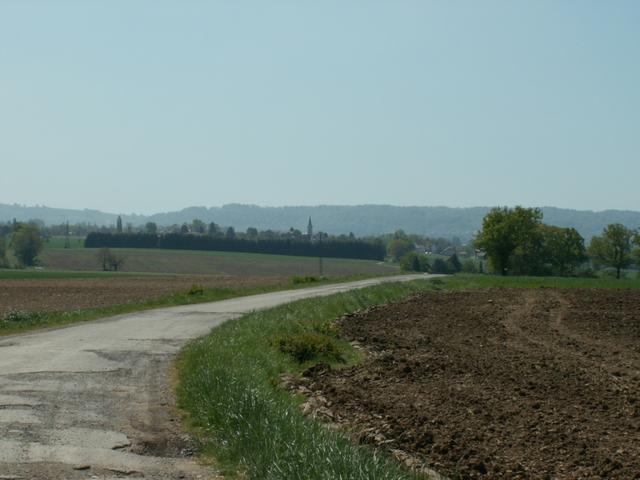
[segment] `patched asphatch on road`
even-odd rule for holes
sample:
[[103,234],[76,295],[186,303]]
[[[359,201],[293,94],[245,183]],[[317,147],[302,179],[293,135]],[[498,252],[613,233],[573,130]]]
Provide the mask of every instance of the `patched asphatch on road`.
[[168,365],[168,354],[163,360],[139,352],[136,359],[127,351],[128,368],[92,372],[42,372],[0,376],[0,470],[5,478],[23,479],[40,478],[47,479],[120,478],[124,475],[130,478],[215,478],[215,473],[198,465],[190,457],[192,450],[188,437],[178,432],[165,375]]

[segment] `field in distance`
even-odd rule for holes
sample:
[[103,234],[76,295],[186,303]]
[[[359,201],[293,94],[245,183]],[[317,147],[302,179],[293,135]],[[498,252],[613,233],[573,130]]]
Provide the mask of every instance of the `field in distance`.
[[[230,252],[145,249],[111,249],[111,252],[124,258],[122,272],[207,275],[256,276],[262,277],[319,275],[319,258]],[[68,249],[48,247],[40,255],[41,262],[45,270],[95,271],[100,269],[97,249],[72,248]],[[363,275],[374,276],[397,273],[397,267],[379,262],[366,260],[323,258],[323,276],[336,277]]]
[[[47,318],[37,318],[38,323],[48,322],[51,313],[92,311],[83,317],[93,317],[133,310],[137,307],[146,308],[199,301],[212,301],[241,295],[294,287],[293,277],[319,277],[319,258],[229,252],[140,249],[111,249],[112,253],[124,259],[122,272],[102,272],[97,249],[85,249],[77,238],[70,239],[71,248],[65,249],[59,238],[52,238],[39,257],[41,266],[35,269],[16,270],[0,268],[0,320],[13,311],[46,314]],[[373,261],[323,258],[323,275],[330,281],[352,278],[386,275],[399,272],[397,267]],[[193,295],[187,293],[195,286],[204,289],[204,293]]]

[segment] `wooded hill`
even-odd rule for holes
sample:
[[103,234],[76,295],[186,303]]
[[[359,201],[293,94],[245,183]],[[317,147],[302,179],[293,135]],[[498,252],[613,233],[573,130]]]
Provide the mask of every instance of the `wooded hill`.
[[[240,232],[251,226],[261,230],[270,229],[285,231],[292,227],[304,230],[310,217],[316,230],[334,234],[347,234],[351,232],[360,237],[388,233],[401,229],[407,232],[436,237],[457,237],[464,241],[469,240],[481,227],[482,219],[490,207],[455,208],[445,207],[404,207],[385,205],[261,207],[253,205],[230,204],[219,207],[190,207],[179,211],[148,215],[122,215],[123,222],[139,226],[151,221],[161,226],[189,223],[196,217],[206,223],[213,222],[223,226],[232,226]],[[605,226],[612,223],[620,223],[630,228],[638,228],[640,224],[640,211],[607,210],[599,212],[574,210],[551,207],[543,207],[544,220],[546,224],[575,228],[588,242],[592,236],[600,234]],[[115,225],[118,215],[94,210],[75,210],[0,204],[0,222],[6,222],[15,218],[20,221],[39,219],[48,224],[58,224],[68,221],[73,224],[82,222],[99,225]]]

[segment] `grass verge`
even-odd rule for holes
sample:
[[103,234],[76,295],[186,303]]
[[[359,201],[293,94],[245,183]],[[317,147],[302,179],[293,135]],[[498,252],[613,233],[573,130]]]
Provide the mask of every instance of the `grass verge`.
[[253,313],[222,325],[207,336],[192,343],[181,354],[178,364],[180,378],[178,392],[180,405],[188,415],[188,422],[201,442],[203,455],[215,459],[227,475],[253,479],[399,479],[422,478],[405,471],[383,455],[365,447],[355,445],[343,435],[329,430],[302,415],[297,407],[298,400],[276,386],[283,373],[299,373],[309,366],[321,362],[331,363],[336,368],[358,361],[358,354],[331,329],[332,321],[346,313],[376,305],[398,300],[424,290],[464,290],[501,287],[518,288],[640,288],[640,281],[541,277],[501,277],[482,275],[457,275],[452,277],[398,284],[388,284],[317,299],[304,300],[266,311]]
[[[359,357],[349,344],[339,339],[331,328],[333,320],[346,313],[399,299],[431,287],[428,281],[383,285],[339,294],[324,298],[304,300],[266,311],[256,312],[222,325],[207,336],[189,345],[182,353],[179,360],[180,381],[178,389],[180,405],[189,415],[189,421],[201,440],[205,456],[214,456],[226,475],[237,473],[252,479],[400,479],[419,478],[403,470],[384,455],[354,444],[344,435],[331,431],[304,417],[297,408],[297,400],[277,386],[282,373],[301,371],[312,364],[323,361],[338,366],[353,363]],[[308,340],[312,355],[299,356],[282,347],[283,339]],[[325,336],[325,341],[317,341],[318,336]]]
[[455,276],[447,277],[435,282],[443,288],[450,290],[468,290],[486,288],[587,288],[622,289],[635,289],[640,288],[640,278],[635,279],[593,278],[551,277],[517,276],[500,276],[476,274],[456,274]]

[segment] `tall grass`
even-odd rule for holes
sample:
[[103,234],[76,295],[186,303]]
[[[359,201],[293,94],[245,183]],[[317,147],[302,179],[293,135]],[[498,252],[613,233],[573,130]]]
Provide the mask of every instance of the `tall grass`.
[[537,288],[541,287],[554,288],[593,288],[616,289],[635,289],[640,288],[640,278],[632,279],[618,279],[605,277],[597,278],[546,277],[522,276],[502,276],[475,274],[459,274],[452,277],[448,277],[442,280],[443,284],[447,289],[456,290],[466,290],[484,288]]
[[207,336],[189,345],[179,359],[180,382],[178,390],[181,407],[188,412],[191,423],[199,433],[205,451],[212,455],[230,472],[240,471],[250,479],[405,479],[417,477],[401,469],[384,455],[354,444],[344,436],[329,430],[308,419],[301,414],[293,397],[277,387],[281,375],[286,372],[296,372],[315,362],[333,360],[329,358],[317,358],[302,364],[278,349],[276,338],[310,332],[327,335],[341,352],[343,361],[352,362],[358,358],[351,345],[331,335],[330,322],[345,313],[399,299],[430,287],[427,281],[379,286],[336,295],[326,298],[305,300],[249,315],[222,325]]

